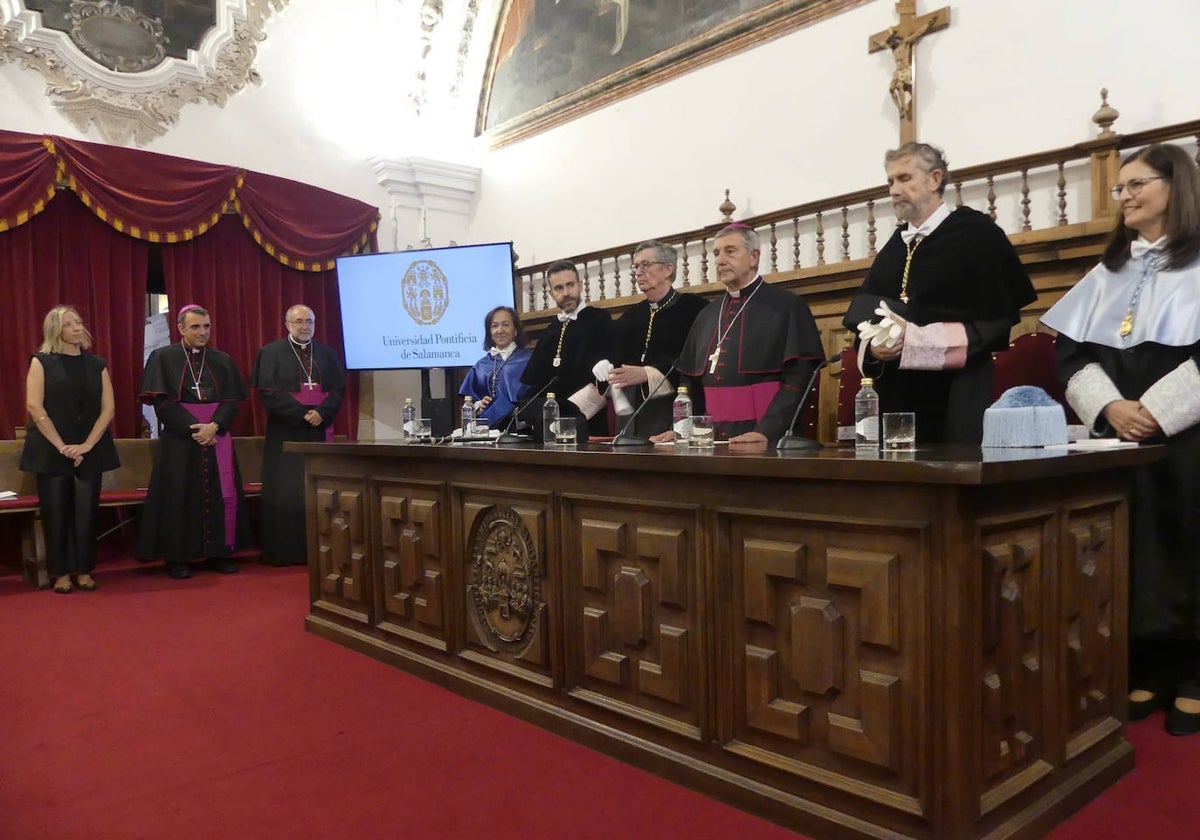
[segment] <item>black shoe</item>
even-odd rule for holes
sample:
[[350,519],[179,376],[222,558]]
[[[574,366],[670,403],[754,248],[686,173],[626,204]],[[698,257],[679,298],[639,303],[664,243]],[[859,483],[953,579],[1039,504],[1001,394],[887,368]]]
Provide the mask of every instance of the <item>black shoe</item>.
[[227,574],[237,573],[239,569],[238,563],[234,560],[230,558],[221,558],[209,558],[208,563],[209,568],[220,573]]
[[1173,698],[1169,692],[1159,691],[1154,693],[1147,699],[1138,701],[1128,700],[1128,722],[1134,722],[1144,720],[1157,711],[1166,710],[1172,706]]
[[189,565],[185,563],[172,563],[168,565],[168,574],[170,578],[181,580],[191,578],[193,573]]
[[[1166,731],[1173,735],[1182,736],[1200,733],[1200,712],[1188,713],[1172,705],[1167,717],[1166,726]],[[1200,700],[1200,684],[1193,682],[1189,682],[1179,687],[1177,698],[1196,700]]]

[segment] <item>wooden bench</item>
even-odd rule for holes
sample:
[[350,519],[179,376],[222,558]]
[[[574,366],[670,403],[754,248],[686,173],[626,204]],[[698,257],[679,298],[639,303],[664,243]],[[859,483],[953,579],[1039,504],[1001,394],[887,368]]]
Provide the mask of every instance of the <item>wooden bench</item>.
[[[20,517],[22,573],[26,581],[40,589],[51,585],[46,567],[44,530],[38,507],[36,474],[19,471],[19,460],[24,441],[4,440],[0,442],[0,489],[17,492],[16,498],[0,499],[0,516]],[[101,507],[118,509],[119,523],[100,537],[132,521],[124,517],[123,509],[131,507],[139,507],[145,502],[149,478],[158,443],[155,439],[115,439],[122,467],[104,474],[100,499]],[[234,440],[245,496],[250,497],[260,496],[264,437],[239,437]]]

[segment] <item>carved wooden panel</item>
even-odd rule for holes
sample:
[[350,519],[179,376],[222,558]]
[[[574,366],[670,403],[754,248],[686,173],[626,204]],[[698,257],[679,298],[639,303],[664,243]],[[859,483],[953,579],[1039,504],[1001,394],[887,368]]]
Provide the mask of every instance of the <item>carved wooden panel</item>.
[[462,655],[473,661],[546,684],[551,678],[551,613],[548,605],[557,584],[547,541],[547,510],[540,502],[526,498],[489,499],[475,493],[464,494],[460,509],[464,580],[459,594],[466,618],[463,626],[468,648]]
[[981,577],[981,776],[990,787],[1041,759],[1049,759],[1043,728],[1046,697],[1054,678],[1044,665],[1046,640],[1045,621],[1050,606],[1045,602],[1047,562],[1053,555],[1053,519],[1047,514],[985,527],[980,534],[982,572]]
[[728,750],[801,776],[809,775],[855,790],[854,774],[866,773],[885,786],[911,795],[918,784],[915,749],[902,743],[902,735],[914,744],[920,688],[913,676],[919,660],[918,630],[921,608],[917,601],[919,533],[913,526],[847,525],[834,521],[751,515],[740,512],[721,517],[717,553],[727,555],[733,572],[733,614],[734,704],[728,711]]
[[317,536],[317,557],[320,598],[319,602],[334,606],[353,620],[368,622],[370,614],[369,586],[364,576],[368,568],[369,534],[366,505],[367,493],[365,481],[360,482],[315,476],[315,489]]
[[1113,632],[1114,609],[1125,610],[1127,605],[1115,603],[1114,565],[1126,549],[1124,534],[1124,506],[1107,505],[1075,512],[1069,517],[1059,573],[1063,624],[1058,630],[1065,641],[1067,727],[1072,736],[1098,722],[1115,716],[1113,708]]
[[415,486],[404,483],[385,481],[378,484],[377,493],[381,550],[379,592],[380,629],[444,651],[448,648],[447,629],[447,576],[443,564],[442,532],[446,524],[440,486]]
[[640,719],[695,737],[701,722],[703,641],[697,610],[696,523],[694,510],[646,509],[618,503],[576,502],[565,507],[573,542],[567,549],[568,562],[578,557],[578,575],[569,585],[570,620],[577,643],[568,678],[577,684],[576,696]]

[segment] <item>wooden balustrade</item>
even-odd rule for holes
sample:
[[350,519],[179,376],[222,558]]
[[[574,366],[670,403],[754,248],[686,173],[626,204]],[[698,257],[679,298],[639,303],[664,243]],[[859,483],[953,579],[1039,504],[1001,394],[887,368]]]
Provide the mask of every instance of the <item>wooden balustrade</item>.
[[[947,200],[958,206],[969,205],[986,212],[1014,237],[1099,221],[1111,223],[1116,207],[1107,192],[1115,181],[1121,152],[1156,142],[1172,141],[1196,147],[1196,159],[1200,164],[1200,120],[1124,135],[1111,132],[1117,113],[1107,106],[1106,93],[1102,107],[1092,119],[1102,128],[1099,137],[1074,145],[967,167],[952,168]],[[809,202],[741,220],[758,231],[764,242],[761,269],[770,280],[820,277],[833,267],[861,269],[857,262],[875,257],[881,232],[876,217],[876,203],[889,201],[887,188],[882,185]],[[619,311],[637,291],[632,269],[634,242],[570,257],[579,268],[586,301]],[[736,211],[727,191],[719,209],[723,221],[701,229],[656,237],[679,250],[678,286],[700,290],[717,280],[709,274],[709,239]],[[516,268],[517,297],[523,318],[535,327],[554,310],[546,286],[546,263]],[[838,239],[830,243],[828,224],[834,218]],[[885,224],[881,235],[890,237],[891,227]],[[790,251],[790,266],[780,259]]]

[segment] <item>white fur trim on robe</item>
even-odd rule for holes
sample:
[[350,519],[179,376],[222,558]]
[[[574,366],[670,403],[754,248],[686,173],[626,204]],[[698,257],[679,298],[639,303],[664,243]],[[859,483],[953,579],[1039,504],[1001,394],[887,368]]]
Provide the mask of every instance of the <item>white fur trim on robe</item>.
[[1124,398],[1113,382],[1098,363],[1091,363],[1076,372],[1067,383],[1065,394],[1068,402],[1085,425],[1092,431],[1097,431],[1097,421],[1106,406]]
[[1154,383],[1141,397],[1140,403],[1155,419],[1166,434],[1172,436],[1184,431],[1200,422],[1200,371],[1193,360],[1189,359]]
[[606,407],[606,401],[594,384],[588,384],[577,391],[568,398],[580,411],[589,420]]
[[900,369],[919,370],[941,370],[960,369],[966,366],[968,340],[964,324],[957,322],[937,322],[922,326],[910,322],[906,327],[900,363]]

